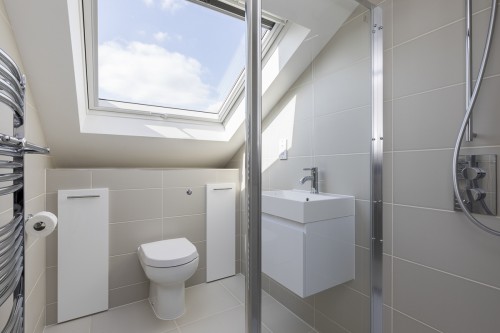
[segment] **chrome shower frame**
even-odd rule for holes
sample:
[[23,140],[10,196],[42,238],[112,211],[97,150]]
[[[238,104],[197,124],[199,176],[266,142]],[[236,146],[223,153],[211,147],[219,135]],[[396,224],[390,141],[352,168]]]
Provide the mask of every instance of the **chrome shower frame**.
[[[261,164],[262,134],[261,130],[262,116],[262,100],[261,71],[262,66],[260,30],[261,14],[261,0],[246,0],[247,44],[246,93],[246,144],[245,165],[246,169],[245,180],[248,198],[247,215],[248,228],[246,242],[247,249],[246,306],[246,333],[261,333],[261,174],[262,168]],[[383,34],[382,9],[367,0],[355,0],[370,10],[371,16],[372,95],[372,126],[371,149],[371,196],[370,200],[371,208],[371,258],[370,268],[371,292],[371,333],[383,333],[383,300],[382,295],[383,277],[382,273],[383,253],[383,201],[382,182],[383,160]]]

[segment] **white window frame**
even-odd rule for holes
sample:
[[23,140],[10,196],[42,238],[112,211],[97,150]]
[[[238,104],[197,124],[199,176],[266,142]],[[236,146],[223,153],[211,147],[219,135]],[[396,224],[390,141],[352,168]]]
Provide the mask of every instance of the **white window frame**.
[[[244,69],[237,79],[221,107],[218,113],[188,110],[178,108],[166,107],[119,101],[112,101],[98,98],[98,76],[97,55],[98,49],[97,44],[98,38],[97,21],[98,23],[97,0],[83,0],[83,5],[84,43],[87,91],[88,114],[133,118],[164,120],[199,123],[217,123],[225,125],[238,106],[244,91]],[[264,14],[263,17],[267,20],[274,22],[274,27],[263,37],[263,65],[274,47],[277,43],[286,23],[284,20],[269,14]],[[222,2],[241,9],[242,4],[236,1],[222,0]],[[203,1],[195,0],[188,0],[206,6]]]

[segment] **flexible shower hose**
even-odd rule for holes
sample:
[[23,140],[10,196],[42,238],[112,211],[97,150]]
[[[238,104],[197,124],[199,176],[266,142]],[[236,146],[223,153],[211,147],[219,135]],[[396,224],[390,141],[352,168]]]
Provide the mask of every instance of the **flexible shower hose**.
[[492,6],[488,30],[485,47],[478,75],[472,94],[470,98],[464,119],[460,128],[459,134],[454,149],[452,171],[454,191],[459,205],[466,216],[476,226],[489,233],[500,237],[500,230],[493,229],[487,226],[473,216],[471,212],[467,208],[464,203],[458,188],[457,169],[458,160],[463,138],[467,129],[467,125],[475,105],[480,87],[482,83],[485,69],[488,60],[493,32],[496,19],[496,12],[497,0],[492,0]]

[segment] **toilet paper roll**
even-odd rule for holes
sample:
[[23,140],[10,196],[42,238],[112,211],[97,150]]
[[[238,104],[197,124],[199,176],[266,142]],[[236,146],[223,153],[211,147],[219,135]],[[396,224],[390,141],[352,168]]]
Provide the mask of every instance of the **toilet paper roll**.
[[28,235],[41,238],[41,237],[45,237],[52,233],[55,229],[57,225],[57,217],[52,213],[43,211],[36,214],[27,221],[25,225],[25,230]]

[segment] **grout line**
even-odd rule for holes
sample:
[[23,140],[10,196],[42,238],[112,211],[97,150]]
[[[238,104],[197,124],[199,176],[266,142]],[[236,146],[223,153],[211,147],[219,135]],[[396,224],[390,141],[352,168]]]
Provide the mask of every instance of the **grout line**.
[[[393,102],[404,99],[413,97],[443,90],[447,89],[461,86],[465,85],[465,82],[458,82],[460,83],[455,83],[440,87],[422,91],[405,95],[397,97],[394,97],[394,93],[392,96],[392,99],[386,100],[383,101],[386,102]],[[485,76],[483,80],[487,80],[496,78],[500,77],[500,74],[491,74],[493,75]],[[474,82],[477,80],[473,80]],[[393,70],[394,72],[394,67]]]
[[442,331],[438,330],[433,327],[429,325],[424,322],[421,321],[406,314],[394,308],[392,308],[392,311],[397,312],[402,315],[415,321],[437,332],[443,333]]
[[237,305],[217,312],[215,312],[212,314],[204,316],[192,321],[188,322],[184,324],[180,325],[177,323],[179,329],[182,329],[182,327],[196,323],[209,318],[212,317],[231,311],[243,306],[240,304]]
[[[31,250],[31,247],[32,249],[34,245],[38,243],[39,240],[40,242],[42,237],[36,237],[32,244],[28,247],[26,248],[25,253],[25,254]],[[26,237],[27,235],[24,237],[27,238],[29,237]]]
[[[131,284],[129,285],[119,287],[115,288],[109,289],[109,291],[112,291],[125,288],[133,286],[135,286],[147,283],[149,281],[147,280],[140,282]],[[131,304],[133,303],[129,303],[127,304]],[[143,301],[142,299],[141,301]]]
[[446,275],[452,276],[469,282],[481,285],[485,287],[493,289],[497,291],[500,291],[500,287],[493,286],[482,282],[478,281],[465,277],[452,273],[448,272],[429,266],[416,262],[409,260],[396,256],[393,255],[393,257],[399,260],[419,266],[431,270],[442,273]]
[[241,301],[229,290],[230,289],[226,287],[222,281],[224,280],[218,280],[220,281],[216,281],[234,298],[235,300],[241,304],[243,304],[245,303]]
[[299,320],[299,321],[303,323],[308,327],[314,329],[314,328],[298,316],[284,305],[269,294],[268,293],[269,297],[270,297],[287,311],[293,316]]
[[[360,64],[364,62],[371,62],[371,55],[366,57],[357,59],[352,62],[351,62],[332,71],[328,71],[316,76],[316,71],[313,71],[312,82],[313,86],[316,80],[320,80],[328,76],[335,75],[339,73],[348,69],[354,68]],[[292,89],[295,90],[296,88]]]
[[[465,82],[458,82],[460,83],[455,83],[431,89],[418,92],[405,95],[397,97],[394,96],[394,88],[393,91],[393,97],[390,101],[389,99],[388,102],[393,102],[398,101],[404,99],[413,97],[443,90],[447,89],[461,86],[465,85]],[[393,69],[394,71],[394,67],[393,65]],[[394,76],[393,74],[393,78],[394,80]]]
[[[461,213],[458,211],[450,210],[434,208],[418,206],[409,205],[405,204],[395,203],[390,203],[394,206],[404,207],[421,209],[431,211],[443,212],[450,213]],[[495,219],[500,219],[500,216],[496,216]]]
[[371,109],[371,104],[367,104],[365,105],[349,108],[343,109],[336,111],[326,113],[318,115],[313,116],[313,119],[318,118],[324,118],[324,117],[336,115],[341,114],[348,112],[362,111],[364,109]]
[[[422,37],[424,37],[433,33],[444,29],[460,22],[463,21],[465,22],[465,17],[462,17],[439,27],[426,32],[417,36],[411,38],[405,41],[398,44],[394,44],[394,47],[398,47],[404,45]],[[491,7],[488,7],[473,13],[472,16],[474,16],[482,13],[491,9]]]
[[319,310],[316,311],[318,312],[326,318],[327,320],[328,321],[338,326],[342,329],[349,333],[352,333],[347,328],[340,324],[336,321],[332,319],[327,315],[321,311]]
[[394,150],[390,152],[386,152],[389,153],[408,153],[421,152],[425,152],[444,151],[452,151],[455,149],[453,148],[431,148],[427,149],[422,149],[404,150]]
[[[34,329],[33,333],[35,333],[39,323],[40,323],[40,320],[45,316],[41,316],[44,314],[45,310],[45,306],[43,306],[43,307],[36,323],[34,327]],[[45,325],[43,325],[44,329],[42,331],[42,333],[43,333],[43,332],[45,328]]]
[[119,222],[109,222],[109,225],[125,224],[132,223],[138,223],[145,222],[149,223],[150,222],[159,220],[163,220],[163,218],[161,217],[155,217],[155,218],[140,220],[121,221]]
[[[367,15],[365,14],[369,13],[369,8],[368,10],[365,6],[365,11],[364,11],[352,18],[344,22],[341,26],[341,28],[347,25],[363,15]],[[355,10],[361,6],[363,5],[359,5],[353,10]]]
[[[31,296],[38,285],[43,274],[45,274],[45,270],[42,270],[42,271],[39,275],[33,287],[29,292],[29,293],[25,298],[26,302],[28,302]],[[45,289],[45,286],[42,287]]]
[[[320,154],[313,156],[308,156],[311,157],[323,157],[321,158],[328,157],[347,156],[357,156],[361,155],[366,156],[370,156],[370,152],[365,152],[367,153],[361,152],[363,153],[343,153],[327,155],[320,155]],[[321,179],[320,180],[321,182]]]

